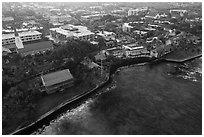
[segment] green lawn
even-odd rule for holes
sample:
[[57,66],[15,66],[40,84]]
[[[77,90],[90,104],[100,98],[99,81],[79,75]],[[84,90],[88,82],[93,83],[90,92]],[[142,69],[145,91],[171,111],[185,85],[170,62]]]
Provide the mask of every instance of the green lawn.
[[23,49],[18,49],[18,52],[21,53],[25,54],[28,53],[34,52],[41,51],[45,49],[52,49],[53,48],[53,44],[49,41],[40,41],[42,42],[38,42],[29,44],[25,44]]

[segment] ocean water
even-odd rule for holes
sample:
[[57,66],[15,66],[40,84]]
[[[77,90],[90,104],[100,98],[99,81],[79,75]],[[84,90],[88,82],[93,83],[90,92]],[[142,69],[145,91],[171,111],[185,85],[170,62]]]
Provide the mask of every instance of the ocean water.
[[[66,134],[79,135],[137,135],[174,134],[202,134],[202,65],[202,57],[193,61],[183,64],[161,63],[163,64],[151,65],[143,64],[125,68],[121,70],[114,76],[113,81],[108,87],[76,108],[69,110],[65,113],[61,114],[58,118],[50,122],[50,126],[45,126],[32,134],[57,135],[62,135]],[[179,71],[179,74],[174,72]]]

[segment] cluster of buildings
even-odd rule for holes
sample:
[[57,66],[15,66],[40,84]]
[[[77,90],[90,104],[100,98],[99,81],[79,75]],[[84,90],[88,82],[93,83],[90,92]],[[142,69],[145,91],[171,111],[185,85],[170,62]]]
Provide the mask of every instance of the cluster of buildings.
[[153,54],[153,52],[150,52],[145,46],[141,45],[140,44],[136,42],[137,43],[124,44],[121,46],[114,47],[106,49],[102,51],[94,57],[96,61],[105,60],[109,57],[107,56],[113,56],[117,58],[129,58],[146,57],[157,57],[157,54]]
[[[110,10],[111,15],[114,14],[121,15],[126,11],[127,17],[134,16],[143,15],[139,20],[131,22],[123,22],[119,25],[123,35],[120,38],[117,33],[102,30],[95,32],[90,31],[86,26],[82,24],[78,25],[69,23],[73,18],[72,14],[77,15],[81,15],[80,19],[85,22],[90,21],[99,20],[103,17],[108,14],[101,10],[104,8],[115,5],[90,6],[90,11],[82,9],[76,11],[56,9],[52,6],[42,6],[33,4],[30,8],[36,9],[36,13],[40,7],[43,17],[48,19],[49,23],[59,25],[49,28],[50,35],[48,36],[49,40],[59,44],[66,43],[68,40],[73,39],[88,41],[97,46],[99,42],[95,40],[99,38],[103,38],[107,49],[103,50],[95,56],[95,60],[105,60],[109,56],[113,56],[117,58],[125,58],[148,57],[154,57],[158,58],[173,51],[180,45],[181,39],[187,39],[196,44],[196,43],[201,42],[197,37],[190,36],[183,32],[178,32],[177,30],[168,28],[169,25],[175,24],[169,21],[172,18],[180,18],[184,17],[189,13],[185,10],[169,10],[169,16],[165,13],[158,13],[156,10],[145,7],[134,9],[127,9],[129,8]],[[26,42],[34,42],[38,43],[41,39],[43,34],[37,29],[44,29],[42,28],[37,28],[38,24],[33,20],[22,22],[22,29],[16,29],[18,33],[19,37],[23,44],[25,44],[23,49],[17,49],[15,39],[14,31],[10,28],[10,31],[3,29],[2,40],[3,53],[7,53],[18,52],[25,56],[31,54],[31,55],[48,50],[53,50],[52,44],[43,43],[38,46],[32,43],[30,46],[26,46]],[[47,74],[41,76],[43,86],[41,90],[45,91],[49,94],[54,93],[57,89],[73,85],[74,79],[69,70],[63,70]],[[12,17],[4,17],[2,22],[10,22],[14,21]],[[98,65],[88,62],[88,64],[91,68]],[[153,32],[153,36],[148,36],[149,32]],[[140,38],[136,40],[136,36]],[[67,14],[68,11],[71,14]]]

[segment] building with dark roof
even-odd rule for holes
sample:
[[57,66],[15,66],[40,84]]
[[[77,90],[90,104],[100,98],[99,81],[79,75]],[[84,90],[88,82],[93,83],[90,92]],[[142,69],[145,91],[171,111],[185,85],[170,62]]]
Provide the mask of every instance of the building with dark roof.
[[41,78],[43,85],[42,92],[45,91],[49,94],[53,93],[60,89],[61,88],[69,87],[73,86],[74,78],[70,72],[69,69],[64,69],[66,70],[63,70],[51,73],[44,75],[41,76]]

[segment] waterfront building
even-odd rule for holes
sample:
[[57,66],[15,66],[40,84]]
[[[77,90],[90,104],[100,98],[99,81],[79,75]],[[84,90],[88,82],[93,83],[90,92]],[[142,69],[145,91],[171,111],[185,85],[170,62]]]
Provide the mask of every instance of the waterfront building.
[[41,90],[43,93],[44,91],[48,94],[49,94],[53,93],[60,89],[69,87],[73,86],[74,82],[74,78],[70,72],[69,69],[64,69],[66,70],[62,70],[60,71],[54,72],[44,75],[41,76],[41,81],[42,79],[43,86]]
[[124,52],[122,48],[120,47],[112,47],[114,48],[110,48],[105,50],[106,54],[106,55],[110,55],[115,57],[120,58],[124,56]]
[[50,39],[54,41],[55,43],[62,42],[62,43],[67,41],[69,39],[75,38],[80,40],[93,41],[95,38],[95,34],[89,30],[88,31],[87,27],[83,26],[76,26],[69,24],[62,26],[58,28],[51,28],[50,31]]
[[[29,31],[25,32],[22,32],[18,33],[20,38],[22,41],[23,42],[33,41],[40,40],[41,38],[42,33],[41,33],[37,31]],[[11,34],[2,34],[2,46],[6,45],[15,44],[15,37],[14,33],[9,33]]]
[[136,43],[132,43],[132,44],[123,45],[124,50],[125,48],[125,53],[126,57],[132,57],[145,56],[149,56],[150,54],[150,53],[147,49],[142,46],[140,46]]

